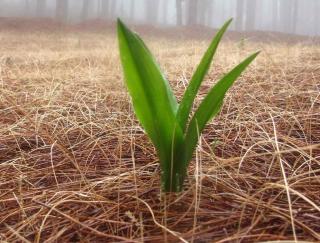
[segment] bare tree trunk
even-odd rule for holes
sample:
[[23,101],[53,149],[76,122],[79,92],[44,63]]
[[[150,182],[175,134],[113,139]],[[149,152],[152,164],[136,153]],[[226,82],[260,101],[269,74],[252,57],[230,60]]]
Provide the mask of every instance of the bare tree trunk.
[[298,10],[298,5],[297,7],[298,1],[296,0],[281,0],[280,3],[280,21],[281,28],[280,30],[284,32],[295,33],[296,27],[296,22]]
[[206,14],[207,10],[207,0],[202,0],[200,4],[197,8],[197,17],[198,15],[197,23],[201,25],[205,25]]
[[100,0],[100,17],[106,19],[107,19],[109,15],[110,5],[110,1],[108,0]]
[[214,0],[203,0],[200,2],[200,6],[198,8],[199,24],[204,25],[208,24],[207,23],[207,19],[210,14],[210,10],[211,4],[213,1]]
[[314,33],[312,34],[316,35],[320,35],[320,14],[319,16],[320,10],[320,4],[319,0],[314,0],[313,9],[314,7],[314,23],[313,23],[315,27],[314,29]]
[[111,0],[110,13],[110,18],[114,18],[116,15],[116,6],[117,2],[116,4],[117,1],[115,0]]
[[135,4],[134,0],[131,0],[130,9],[130,18],[133,22],[135,18]]
[[0,17],[4,17],[2,16],[3,12],[4,14],[3,9],[5,9],[5,4],[4,3],[0,1],[0,14],[1,16]]
[[24,17],[30,17],[31,15],[31,7],[30,0],[25,0],[24,4],[25,6]]
[[124,14],[124,2],[122,1],[120,1],[120,16],[124,18],[125,17]]
[[198,13],[199,1],[197,0],[189,0],[188,5],[187,23],[187,25],[196,25],[198,22]]
[[56,19],[59,21],[63,22],[67,22],[68,18],[68,10],[69,4],[68,0],[56,0]]
[[237,31],[242,31],[243,29],[244,12],[245,10],[244,5],[245,7],[244,2],[245,4],[244,0],[237,0],[236,11],[236,20],[235,27]]
[[155,24],[158,22],[159,3],[159,0],[145,0],[146,8],[146,16],[148,23]]
[[91,0],[83,0],[82,7],[81,16],[81,20],[83,21],[88,19],[89,15],[89,9],[90,5],[89,1]]
[[272,30],[275,31],[277,30],[279,12],[278,5],[278,0],[272,0]]
[[296,33],[297,28],[298,12],[298,0],[293,0],[292,2],[293,6],[292,4],[291,20],[291,33]]
[[168,10],[167,12],[168,8],[167,3],[164,1],[162,1],[161,10],[162,8],[162,13],[160,23],[166,25],[167,23],[167,14]]
[[183,25],[182,24],[182,0],[176,0],[176,24],[179,26]]
[[46,4],[46,0],[37,0],[36,5],[36,16],[39,17],[44,17],[45,15]]
[[214,11],[216,7],[216,0],[211,0],[211,1],[209,0],[208,8],[208,10],[209,8],[208,13],[206,17],[206,24],[210,26],[210,24],[212,20],[212,19],[216,19],[214,17]]
[[280,30],[284,32],[291,32],[291,20],[292,6],[291,1],[293,0],[280,0],[280,16],[279,18]]
[[255,0],[246,0],[246,20],[245,29],[248,30],[253,30],[255,29],[255,25],[256,7],[257,1]]

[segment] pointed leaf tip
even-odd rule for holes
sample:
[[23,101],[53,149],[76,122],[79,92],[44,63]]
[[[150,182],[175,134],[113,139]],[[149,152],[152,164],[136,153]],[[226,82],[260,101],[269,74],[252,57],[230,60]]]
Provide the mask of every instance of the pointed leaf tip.
[[191,79],[183,97],[178,110],[177,117],[179,123],[184,132],[185,131],[190,113],[194,100],[203,81],[209,69],[219,44],[224,34],[231,23],[232,19],[225,22],[221,29],[217,32],[202,59]]
[[189,124],[186,136],[186,161],[190,160],[193,152],[198,141],[199,136],[202,132],[206,124],[219,112],[223,102],[226,93],[236,80],[257,56],[261,52],[259,51],[248,57],[234,68],[221,79],[217,83],[215,86],[213,86],[207,95],[203,100],[198,108],[194,114]]
[[229,18],[231,19],[228,19],[226,23],[229,24],[233,21],[233,18]]
[[117,21],[118,26],[119,24],[123,24],[123,23],[121,19],[121,17],[120,19],[118,16]]
[[131,96],[134,110],[138,119],[156,148],[164,167],[170,167],[172,145],[173,141],[180,145],[183,138],[182,130],[176,126],[176,119],[175,115],[178,105],[168,82],[165,78],[153,56],[143,41],[137,34],[133,32],[118,18],[118,34],[120,57],[122,63],[126,85]]
[[119,30],[123,30],[127,27],[125,25],[120,18],[117,18],[117,24],[118,32]]
[[246,59],[248,60],[252,60],[250,62],[254,61],[257,56],[262,52],[260,50],[256,52],[251,55]]

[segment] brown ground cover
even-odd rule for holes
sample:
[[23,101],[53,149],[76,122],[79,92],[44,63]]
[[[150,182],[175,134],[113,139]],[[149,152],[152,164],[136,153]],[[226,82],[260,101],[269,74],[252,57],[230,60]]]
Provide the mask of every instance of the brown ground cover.
[[[262,53],[257,60],[238,81],[227,97],[220,115],[207,126],[190,167],[184,193],[174,195],[165,195],[160,192],[159,167],[154,149],[141,129],[132,111],[129,98],[124,88],[115,35],[110,31],[82,31],[74,29],[50,31],[35,29],[21,33],[20,29],[1,28],[0,41],[0,242],[67,242],[71,241],[94,242],[108,241],[123,242],[180,242],[254,242],[270,240],[289,240],[320,241],[320,47],[313,42],[264,42],[226,38],[218,53],[213,66],[200,92],[199,101],[219,77],[242,59],[257,49],[261,49]],[[147,41],[160,63],[176,93],[180,97],[190,76],[208,43],[207,38],[172,38],[149,35]]]

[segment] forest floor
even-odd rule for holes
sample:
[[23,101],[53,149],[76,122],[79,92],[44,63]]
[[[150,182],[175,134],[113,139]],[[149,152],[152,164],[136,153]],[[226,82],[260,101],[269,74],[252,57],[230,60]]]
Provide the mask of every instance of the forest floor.
[[[0,31],[0,241],[7,242],[165,242],[249,242],[283,240],[320,241],[320,46],[312,43],[259,42],[248,39],[237,40],[225,38],[216,56],[213,67],[200,91],[198,102],[218,78],[255,50],[263,50],[256,61],[244,74],[228,94],[220,114],[207,126],[190,167],[184,191],[179,194],[165,195],[160,192],[159,167],[154,148],[140,127],[132,111],[130,101],[124,86],[117,45],[116,35],[111,32],[73,31],[31,31],[7,28]],[[186,85],[208,44],[208,39],[173,39],[143,35],[166,74],[177,96],[181,97]]]

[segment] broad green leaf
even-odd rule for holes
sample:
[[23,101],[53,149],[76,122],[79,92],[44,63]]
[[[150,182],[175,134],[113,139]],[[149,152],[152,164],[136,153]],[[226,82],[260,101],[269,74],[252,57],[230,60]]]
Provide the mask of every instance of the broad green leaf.
[[177,108],[177,103],[167,80],[163,76],[159,68],[150,52],[140,38],[136,34],[132,32],[118,19],[118,34],[120,54],[127,86],[132,99],[134,109],[137,117],[154,144],[162,160],[166,160],[172,157],[171,154],[173,139],[182,140],[182,135],[181,128],[177,124],[175,115]]
[[204,99],[195,113],[191,121],[187,130],[186,139],[186,159],[187,161],[191,160],[192,155],[198,141],[199,136],[202,132],[205,126],[210,119],[218,113],[222,105],[224,97],[229,88],[233,85],[234,82],[241,74],[247,67],[256,57],[260,53],[258,52],[250,56],[228,73],[212,88],[208,94]]
[[180,125],[183,131],[185,130],[191,109],[195,98],[201,84],[204,78],[208,71],[215,53],[220,42],[225,32],[232,21],[230,18],[223,26],[216,35],[212,41],[208,49],[204,55],[190,82],[180,104],[177,114],[177,118]]
[[187,127],[188,118],[196,95],[203,79],[209,68],[219,43],[231,20],[228,21],[217,34],[204,56],[190,82],[190,83],[179,107],[167,80],[166,80],[162,74],[150,51],[138,35],[132,32],[118,19],[118,34],[120,54],[126,82],[128,90],[131,96],[134,109],[137,117],[156,148],[161,166],[161,177],[163,190],[170,192],[174,192],[181,191],[186,173],[187,166],[191,158],[199,137],[207,122],[218,113],[222,105],[225,94],[234,82],[250,63],[254,60],[258,53],[251,56],[244,61],[227,74],[213,87],[197,109]]

